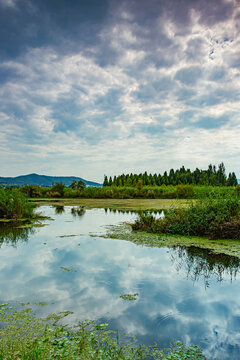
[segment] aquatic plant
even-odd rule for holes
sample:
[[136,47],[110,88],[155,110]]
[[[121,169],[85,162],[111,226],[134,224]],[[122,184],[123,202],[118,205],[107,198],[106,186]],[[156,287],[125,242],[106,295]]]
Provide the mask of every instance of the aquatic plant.
[[34,206],[33,204],[29,203],[27,197],[23,194],[17,189],[5,189],[0,187],[0,218],[10,219],[33,218],[35,215],[33,210]]
[[240,205],[239,198],[233,195],[225,198],[218,196],[191,202],[190,207],[170,209],[165,212],[165,219],[155,219],[152,215],[147,212],[143,212],[132,226],[133,230],[143,230],[158,233],[166,233],[171,234],[204,236],[217,239],[224,238],[240,239]]
[[0,360],[16,360],[20,359],[31,360],[62,359],[69,360],[140,360],[151,358],[157,360],[174,360],[181,359],[202,360],[206,359],[202,354],[201,350],[196,346],[191,346],[187,347],[183,344],[179,342],[172,345],[169,349],[163,350],[158,350],[154,347],[147,347],[137,344],[132,341],[122,343],[117,334],[107,330],[107,324],[96,324],[92,322],[81,322],[74,329],[61,325],[57,325],[58,321],[72,313],[67,311],[51,315],[46,320],[36,318],[33,314],[31,308],[20,309],[15,306],[11,306],[7,303],[0,305]]
[[140,295],[137,293],[133,293],[135,294],[126,294],[120,295],[120,299],[121,298],[124,300],[130,301],[137,300],[137,297]]

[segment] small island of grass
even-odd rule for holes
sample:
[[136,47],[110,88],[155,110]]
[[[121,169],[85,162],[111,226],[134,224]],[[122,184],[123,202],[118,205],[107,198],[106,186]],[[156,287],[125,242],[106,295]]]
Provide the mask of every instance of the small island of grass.
[[40,214],[36,214],[34,210],[35,205],[29,202],[28,198],[18,189],[5,189],[0,187],[0,223],[13,223],[18,225],[21,224],[32,224],[36,221],[45,219],[46,217],[41,216]]
[[190,203],[188,207],[175,208],[169,209],[165,211],[165,217],[162,219],[156,219],[151,213],[147,212],[141,213],[136,221],[132,226],[133,230],[142,230],[162,234],[167,234],[193,236],[198,236],[207,237],[211,239],[240,239],[240,207],[239,198],[236,196],[232,195],[225,198],[221,197],[211,197],[204,199],[200,199]]

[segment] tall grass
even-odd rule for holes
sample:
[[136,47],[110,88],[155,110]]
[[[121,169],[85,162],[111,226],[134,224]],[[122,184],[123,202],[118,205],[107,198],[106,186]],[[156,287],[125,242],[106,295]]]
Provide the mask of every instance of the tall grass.
[[0,218],[9,219],[13,219],[32,218],[34,217],[33,206],[33,205],[29,203],[27,197],[23,194],[17,189],[5,189],[0,187]]
[[225,238],[240,239],[240,204],[238,196],[227,196],[225,199],[219,196],[199,200],[192,202],[190,206],[186,208],[171,209],[165,212],[165,219],[155,219],[150,213],[144,213],[139,216],[139,218],[132,226],[134,230],[145,230],[157,233],[167,233],[171,234],[204,236],[212,238]]

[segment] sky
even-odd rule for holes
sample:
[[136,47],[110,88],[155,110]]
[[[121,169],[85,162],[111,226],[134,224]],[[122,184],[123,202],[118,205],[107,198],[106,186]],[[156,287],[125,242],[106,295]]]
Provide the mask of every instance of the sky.
[[123,173],[139,172],[159,173],[184,166],[192,170],[196,168],[205,169],[211,163],[217,165],[223,161],[227,171],[234,171],[240,176],[240,0],[86,0],[0,0],[0,176],[14,176],[31,173],[50,175],[79,176],[85,179],[102,182],[104,175],[119,175]]

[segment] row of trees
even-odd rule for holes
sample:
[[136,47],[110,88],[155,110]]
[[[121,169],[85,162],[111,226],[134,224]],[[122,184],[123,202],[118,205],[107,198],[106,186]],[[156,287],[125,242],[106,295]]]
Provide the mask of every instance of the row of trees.
[[168,174],[166,170],[163,175],[159,174],[148,174],[147,172],[139,174],[123,174],[119,176],[109,177],[105,176],[104,179],[103,186],[128,186],[126,187],[137,186],[140,180],[144,186],[148,185],[152,186],[171,185],[186,184],[201,185],[224,186],[237,186],[237,178],[234,172],[230,172],[227,178],[225,168],[223,162],[218,165],[218,170],[215,165],[210,164],[207,170],[201,170],[197,168],[193,171],[187,169],[183,166],[179,169],[175,170],[171,169]]

